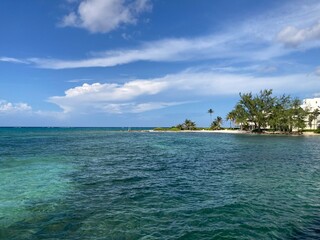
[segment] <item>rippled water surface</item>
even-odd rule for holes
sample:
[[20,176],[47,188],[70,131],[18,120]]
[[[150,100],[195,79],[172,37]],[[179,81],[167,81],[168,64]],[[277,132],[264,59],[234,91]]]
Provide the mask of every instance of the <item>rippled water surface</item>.
[[11,129],[1,128],[0,136],[0,239],[320,239],[320,137],[267,136],[203,133],[153,133],[110,131],[106,129],[57,129],[33,128]]

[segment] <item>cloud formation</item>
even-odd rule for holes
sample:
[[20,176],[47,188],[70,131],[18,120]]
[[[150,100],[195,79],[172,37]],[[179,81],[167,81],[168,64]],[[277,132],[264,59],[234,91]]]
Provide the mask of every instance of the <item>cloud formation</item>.
[[144,105],[133,103],[132,101],[140,96],[154,95],[164,90],[167,86],[166,82],[159,81],[138,80],[129,82],[122,85],[114,83],[111,84],[107,83],[103,84],[99,83],[88,84],[86,83],[81,86],[69,89],[65,91],[65,96],[59,96],[51,97],[48,101],[58,105],[63,109],[65,113],[85,109],[85,111],[91,110],[118,113],[122,112],[122,109],[127,109],[131,108],[130,112],[135,112],[151,108],[151,106],[160,107],[164,104],[154,103],[149,103],[149,105]]
[[[138,47],[124,49],[108,50],[100,53],[93,57],[75,60],[49,59],[35,58],[29,60],[41,68],[59,69],[98,67],[110,67],[140,61],[163,62],[195,61],[199,60],[219,59],[231,59],[237,61],[269,61],[289,54],[293,52],[319,47],[320,25],[318,13],[320,10],[320,6],[319,2],[310,0],[308,5],[299,4],[298,0],[294,5],[286,5],[281,8],[254,18],[254,22],[250,19],[238,24],[236,30],[233,26],[226,26],[224,32],[214,33],[209,35],[190,38],[177,38],[163,39],[156,41],[141,43]],[[302,46],[302,48],[292,48],[292,46]]]
[[87,59],[70,61],[49,59],[29,59],[33,62],[40,68],[61,69],[75,68],[96,67],[110,67],[118,65],[125,64],[137,61],[184,61],[192,59],[217,58],[220,52],[222,57],[227,57],[227,55],[233,56],[238,53],[233,52],[227,53],[225,47],[228,43],[225,37],[210,37],[212,36],[195,39],[166,39],[158,41],[146,43],[135,49],[117,50],[107,51],[99,53],[99,56]]
[[[234,25],[226,26],[222,32],[216,32],[208,35],[190,38],[168,38],[155,41],[143,42],[134,47],[111,49],[97,53],[93,56],[75,60],[47,58],[43,58],[15,59],[18,61],[32,64],[36,67],[50,69],[66,69],[100,67],[112,67],[139,61],[160,62],[179,62],[211,60],[223,60],[239,62],[248,62],[252,61],[256,62],[271,61],[289,54],[293,52],[320,47],[319,35],[320,33],[320,26],[318,13],[320,10],[320,5],[319,1],[308,0],[309,4],[301,4],[298,0],[293,4],[289,4],[279,8],[244,21],[238,24],[235,30]],[[132,12],[141,12],[146,10],[149,5],[149,0],[135,0],[130,2],[122,0],[82,0],[79,5],[78,11],[70,13],[65,19],[65,26],[73,26],[89,28],[93,31],[102,31],[104,24],[112,24],[112,21],[107,21],[102,16],[109,16],[109,11],[116,15],[113,19],[118,19],[122,13],[116,14],[117,11]],[[287,47],[289,46],[299,46],[299,48]],[[99,8],[96,13],[95,8]],[[134,14],[128,14],[132,17]],[[275,69],[269,69],[271,72]]]
[[0,100],[0,114],[14,113],[21,112],[30,112],[32,110],[31,106],[30,106],[26,103],[14,103],[8,102],[5,100]]
[[121,25],[132,24],[136,24],[138,15],[150,9],[151,7],[149,0],[135,0],[130,2],[123,0],[82,0],[80,3],[76,12],[72,12],[67,15],[62,19],[61,26],[66,27],[74,27],[83,28],[93,33],[106,33],[116,29]]
[[318,22],[313,25],[309,27],[305,28],[299,28],[301,29],[292,26],[288,26],[281,30],[276,38],[285,45],[288,46],[292,47],[296,47],[302,44],[302,43],[314,40],[320,40],[320,22]]
[[[138,113],[185,103],[205,100],[220,95],[224,96],[231,95],[235,95],[241,92],[256,92],[266,88],[270,88],[280,93],[284,92],[289,93],[311,91],[316,87],[320,87],[318,79],[314,76],[306,76],[302,74],[268,77],[262,77],[241,73],[219,72],[207,70],[208,71],[199,71],[187,70],[179,73],[168,75],[158,78],[134,80],[123,84],[109,83],[101,83],[87,84],[66,90],[64,96],[55,96],[48,99],[48,101],[57,105],[67,114],[72,112],[85,113],[97,112],[114,113]],[[302,78],[305,85],[301,86]]]
[[184,38],[174,39],[166,39],[142,44],[142,45],[135,49],[114,50],[102,52],[91,58],[78,60],[67,60],[32,58],[28,60],[40,68],[55,69],[70,69],[79,68],[102,67],[111,67],[139,61],[160,62],[181,62],[218,59],[232,59],[238,61],[260,61],[269,60],[287,54],[290,50],[284,49],[277,45],[267,45],[262,47],[251,39],[242,36],[227,35],[215,35],[189,39]]

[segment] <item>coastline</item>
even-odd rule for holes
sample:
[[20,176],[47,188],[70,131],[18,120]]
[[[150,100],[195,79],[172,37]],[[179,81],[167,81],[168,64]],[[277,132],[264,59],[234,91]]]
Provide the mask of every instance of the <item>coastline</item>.
[[293,133],[287,134],[289,133],[274,132],[270,132],[254,133],[250,131],[238,130],[184,130],[180,131],[162,130],[147,130],[147,132],[161,132],[180,133],[213,133],[232,134],[238,134],[257,135],[272,135],[291,136],[320,136],[320,134],[317,134],[313,132],[304,132],[301,134]]

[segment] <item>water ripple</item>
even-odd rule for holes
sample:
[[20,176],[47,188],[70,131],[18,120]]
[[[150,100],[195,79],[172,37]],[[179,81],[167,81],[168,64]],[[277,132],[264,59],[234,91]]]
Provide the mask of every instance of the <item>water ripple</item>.
[[227,135],[198,133],[192,134],[108,132],[104,130],[76,129],[61,130],[45,130],[14,132],[7,131],[0,136],[1,191],[0,196],[0,238],[5,239],[199,239],[319,239],[320,229],[320,159],[319,138]]

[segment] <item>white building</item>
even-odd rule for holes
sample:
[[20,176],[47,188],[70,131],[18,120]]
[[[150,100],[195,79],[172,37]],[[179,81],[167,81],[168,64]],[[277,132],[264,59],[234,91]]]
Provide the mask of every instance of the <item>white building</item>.
[[[312,112],[318,109],[320,113],[320,98],[308,98],[303,100],[303,104],[300,106],[304,109],[308,109],[309,112]],[[320,115],[312,122],[311,129],[316,129],[320,127]],[[308,117],[307,116],[306,122],[307,128],[310,128],[309,123]]]

